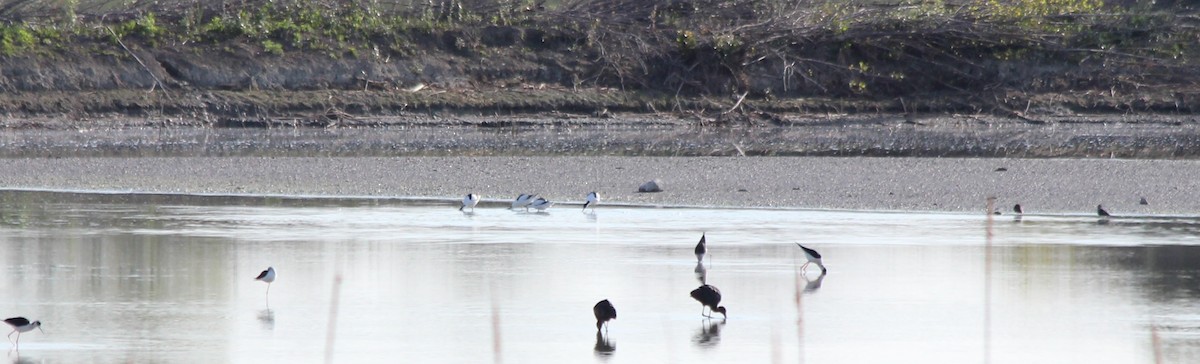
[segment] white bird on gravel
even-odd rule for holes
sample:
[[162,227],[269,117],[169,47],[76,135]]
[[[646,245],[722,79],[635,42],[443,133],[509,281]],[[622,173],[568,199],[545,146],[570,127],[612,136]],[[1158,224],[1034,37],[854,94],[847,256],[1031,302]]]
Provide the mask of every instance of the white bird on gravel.
[[600,195],[596,192],[592,191],[587,195],[585,204],[583,206],[583,210],[586,210],[590,205],[595,210],[595,205],[600,202]]
[[539,197],[528,206],[540,211],[544,211],[552,206],[554,203],[543,198]]
[[471,193],[466,195],[463,199],[459,211],[463,211],[464,209],[469,207],[473,213],[475,206],[479,203],[480,197],[476,194]]
[[533,201],[536,195],[532,194],[521,194],[516,197],[512,203],[511,209],[516,209],[524,207],[527,211],[529,206]]

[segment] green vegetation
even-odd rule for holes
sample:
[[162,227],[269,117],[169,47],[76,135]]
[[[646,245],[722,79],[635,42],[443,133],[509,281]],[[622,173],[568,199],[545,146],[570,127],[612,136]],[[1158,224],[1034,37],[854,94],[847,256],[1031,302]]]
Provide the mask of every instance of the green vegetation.
[[[893,5],[874,5],[868,2],[755,0],[693,0],[687,1],[593,0],[536,2],[532,0],[331,1],[269,0],[233,2],[169,1],[113,8],[115,2],[72,0],[64,2],[34,1],[27,7],[45,3],[46,9],[18,7],[36,15],[38,10],[56,9],[55,20],[0,12],[0,45],[0,56],[39,55],[68,51],[72,44],[109,48],[107,52],[121,54],[112,37],[134,46],[237,50],[247,48],[259,53],[283,57],[318,54],[334,59],[355,58],[397,59],[423,54],[484,58],[550,52],[579,60],[571,81],[550,80],[554,82],[699,94],[803,95],[888,97],[916,92],[957,92],[986,89],[1117,89],[1178,82],[1178,74],[1197,74],[1190,60],[1199,58],[1200,28],[1171,26],[1193,18],[1168,9],[1111,6],[1100,0],[913,0]],[[82,9],[99,9],[108,13],[80,13]],[[500,30],[516,34],[506,39]]]

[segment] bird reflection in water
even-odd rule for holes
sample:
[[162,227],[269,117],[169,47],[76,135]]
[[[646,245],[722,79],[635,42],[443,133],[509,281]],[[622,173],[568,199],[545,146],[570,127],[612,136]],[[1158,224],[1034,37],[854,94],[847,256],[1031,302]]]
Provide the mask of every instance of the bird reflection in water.
[[595,344],[594,349],[596,355],[602,357],[609,357],[614,353],[616,348],[614,343],[610,341],[608,337],[601,332],[597,330],[596,336],[596,340]]
[[705,319],[700,331],[693,338],[693,342],[698,346],[704,348],[711,348],[720,342],[720,329],[725,325],[726,320],[715,321],[710,319]]
[[806,282],[805,286],[803,289],[803,293],[813,293],[820,289],[823,281],[827,274],[821,274],[814,280],[808,279],[807,275],[803,275]]
[[265,309],[258,313],[257,318],[263,326],[263,328],[269,330],[273,330],[275,325],[275,316],[273,310],[269,309]]
[[695,267],[694,272],[696,277],[701,284],[706,284],[706,280],[707,270],[703,263],[698,261]]

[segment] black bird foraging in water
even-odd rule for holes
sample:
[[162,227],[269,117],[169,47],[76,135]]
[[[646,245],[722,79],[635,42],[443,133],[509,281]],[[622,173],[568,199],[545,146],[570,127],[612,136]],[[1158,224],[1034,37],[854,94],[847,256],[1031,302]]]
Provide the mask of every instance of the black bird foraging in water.
[[[615,308],[607,299],[604,299],[595,304],[593,308],[593,312],[597,321],[596,325],[598,333],[600,331],[601,327],[605,325],[607,321],[617,319],[617,314]],[[604,330],[608,330],[606,326]]]
[[30,322],[27,318],[22,317],[5,318],[4,322],[14,327],[14,330],[8,334],[10,340],[13,333],[17,333],[17,338],[14,345],[19,344],[21,333],[30,331],[36,328],[41,331],[40,327],[41,325],[40,321],[34,321]]
[[805,247],[799,243],[795,243],[804,251],[806,257],[808,261],[800,268],[803,270],[811,263],[816,263],[820,267],[822,275],[826,274],[827,270],[822,261],[822,256],[815,250]]
[[1015,204],[1013,207],[1013,212],[1017,214],[1023,214],[1023,209],[1021,205],[1019,204]]
[[1104,209],[1102,205],[1098,205],[1097,208],[1097,212],[1098,216],[1104,217],[1108,217],[1112,215],[1105,209]]
[[706,253],[706,234],[702,233],[702,237],[696,246],[694,251],[697,258],[698,262],[702,262],[703,258]]
[[711,312],[717,312],[721,313],[727,319],[727,309],[723,306],[719,306],[722,297],[720,291],[714,286],[706,284],[690,292],[691,297],[702,303],[702,314],[706,317],[711,317],[711,315],[704,314],[704,308],[708,307]]

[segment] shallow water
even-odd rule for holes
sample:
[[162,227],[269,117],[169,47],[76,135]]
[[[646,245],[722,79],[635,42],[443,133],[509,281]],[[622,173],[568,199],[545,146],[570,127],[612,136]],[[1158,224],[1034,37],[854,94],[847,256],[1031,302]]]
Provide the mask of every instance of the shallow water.
[[[982,215],[816,211],[662,209],[603,206],[588,214],[574,206],[556,206],[545,214],[518,212],[483,204],[472,214],[459,213],[453,204],[412,201],[83,194],[3,191],[0,195],[0,258],[4,265],[0,314],[42,320],[45,332],[27,332],[9,358],[38,362],[321,362],[329,353],[336,362],[562,363],[567,362],[728,362],[1051,363],[1074,362],[1187,363],[1200,356],[1199,223],[1197,219],[1112,219],[1060,216],[996,217],[990,225]],[[722,290],[730,318],[706,320],[687,292],[699,286],[692,247],[707,232],[706,280]],[[604,339],[597,337],[590,307],[605,297],[619,310]],[[798,273],[803,258],[794,241],[820,250],[830,270],[823,278],[815,267]],[[331,353],[327,352],[335,278],[340,277]],[[252,278],[270,264],[280,276],[270,288]]]

